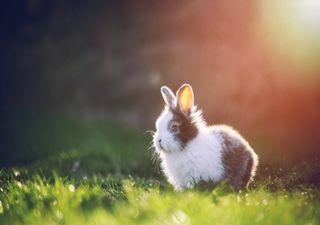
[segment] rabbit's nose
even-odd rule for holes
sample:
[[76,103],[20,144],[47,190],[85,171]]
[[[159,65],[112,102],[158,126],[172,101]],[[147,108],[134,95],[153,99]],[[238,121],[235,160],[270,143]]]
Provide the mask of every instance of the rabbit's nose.
[[160,144],[162,140],[160,139],[158,141]]

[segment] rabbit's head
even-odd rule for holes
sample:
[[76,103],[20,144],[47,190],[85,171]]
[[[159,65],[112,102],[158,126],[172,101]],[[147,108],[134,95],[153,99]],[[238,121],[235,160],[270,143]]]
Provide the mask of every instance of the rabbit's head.
[[170,153],[182,151],[188,142],[196,137],[199,132],[199,130],[204,124],[202,118],[201,113],[194,105],[194,97],[192,88],[189,84],[185,84],[180,87],[175,96],[172,91],[168,87],[164,86],[161,89],[161,93],[166,104],[165,108],[159,117],[156,122],[156,132],[154,136],[154,145],[157,152],[161,152]]

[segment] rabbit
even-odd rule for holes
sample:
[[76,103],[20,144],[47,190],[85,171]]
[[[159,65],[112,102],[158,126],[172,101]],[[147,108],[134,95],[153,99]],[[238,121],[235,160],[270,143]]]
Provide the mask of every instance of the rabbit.
[[207,126],[202,116],[202,112],[194,104],[194,96],[192,87],[188,84],[183,84],[174,95],[170,88],[165,86],[161,87],[161,93],[165,103],[165,108],[156,121],[156,131],[153,137],[153,143],[156,154],[159,158],[161,168],[169,183],[173,186],[176,191],[192,188],[201,183],[212,183],[216,185],[222,181],[229,183],[235,190],[239,191],[245,188],[254,176],[258,165],[258,156],[243,137],[235,130],[231,127],[226,125],[219,125]]

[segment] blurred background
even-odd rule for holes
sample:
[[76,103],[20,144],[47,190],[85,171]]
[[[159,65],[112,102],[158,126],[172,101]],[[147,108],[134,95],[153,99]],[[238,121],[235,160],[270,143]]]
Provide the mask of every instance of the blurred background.
[[[84,121],[101,125],[105,121],[117,121],[117,125],[137,130],[139,135],[148,130],[154,130],[154,122],[164,106],[159,90],[162,85],[167,85],[175,91],[182,83],[189,83],[194,87],[196,103],[203,109],[208,124],[225,123],[233,126],[245,136],[260,156],[262,163],[288,165],[315,160],[320,154],[320,1],[314,0],[283,0],[215,1],[197,0],[175,1],[164,0],[160,1],[100,0],[87,1],[41,0],[20,0],[16,1],[0,1],[0,77],[1,149],[0,166],[9,166],[32,162],[41,156],[45,158],[49,148],[57,148],[55,137],[61,135],[73,139],[93,135],[90,131],[78,137],[73,131],[83,129],[73,124],[74,129],[68,130],[69,120]],[[42,143],[50,140],[53,144],[44,149]],[[29,152],[28,158],[21,152]],[[52,133],[57,126],[61,129]],[[147,151],[142,148],[134,151]],[[67,130],[68,135],[60,133]]]

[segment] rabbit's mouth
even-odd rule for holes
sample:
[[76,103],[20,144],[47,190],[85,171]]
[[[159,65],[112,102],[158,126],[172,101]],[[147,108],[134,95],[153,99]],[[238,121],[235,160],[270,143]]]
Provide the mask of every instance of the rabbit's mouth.
[[160,150],[165,151],[166,153],[166,151],[162,144],[160,142],[159,144]]
[[160,142],[159,145],[159,150],[165,153],[170,153],[170,150],[168,150],[165,148],[163,146]]

